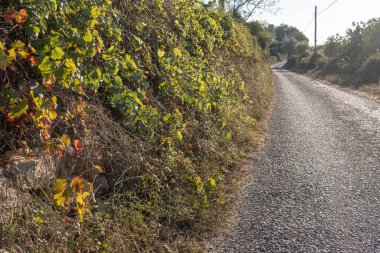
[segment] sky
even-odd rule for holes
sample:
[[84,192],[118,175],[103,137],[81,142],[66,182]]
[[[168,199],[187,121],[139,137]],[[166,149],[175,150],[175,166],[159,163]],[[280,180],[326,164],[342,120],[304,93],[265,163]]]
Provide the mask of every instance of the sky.
[[[352,22],[365,21],[376,17],[380,17],[380,0],[338,0],[333,6],[318,16],[318,37],[317,35],[318,44],[323,44],[330,35],[334,35],[338,33],[344,35],[347,29],[352,26]],[[267,13],[257,14],[255,18],[257,20],[266,21],[272,24],[278,25],[282,23],[297,27],[301,31],[303,31],[312,45],[314,42],[314,9],[316,4],[320,12],[336,0],[280,0],[279,6],[281,10],[275,14]]]

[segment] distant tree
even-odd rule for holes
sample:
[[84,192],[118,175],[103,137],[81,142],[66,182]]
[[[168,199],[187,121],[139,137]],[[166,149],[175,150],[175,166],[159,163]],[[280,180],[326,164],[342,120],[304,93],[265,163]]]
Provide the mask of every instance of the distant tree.
[[308,41],[307,37],[300,31],[295,27],[290,26],[283,24],[281,24],[281,25],[275,28],[275,36],[276,40],[281,42],[282,41],[287,38],[293,38],[297,40],[298,41]]
[[273,41],[270,46],[269,49],[270,55],[273,56],[279,57],[282,52],[282,43],[278,41]]
[[220,8],[225,9],[225,0],[218,0]]
[[261,47],[261,48],[265,50],[269,49],[270,45],[274,39],[274,38],[273,34],[269,31],[267,27],[268,25],[262,23],[258,21],[253,21],[246,23],[246,25],[249,29],[251,34],[255,36],[257,41]]
[[247,25],[249,28],[251,34],[253,35],[257,35],[263,32],[265,29],[263,25],[263,24],[258,21],[250,21],[252,22],[248,22]]
[[344,38],[341,36],[337,34],[338,35],[328,37],[327,40],[322,48],[325,55],[330,58],[336,57],[341,54],[343,47],[344,42]]
[[284,53],[288,55],[289,56],[293,55],[297,53],[297,42],[298,42],[295,38],[291,37],[289,38],[285,38],[282,43],[282,48],[281,46],[282,53]]
[[310,47],[308,42],[306,41],[300,41],[302,42],[297,42],[296,47],[296,54],[301,58],[306,57],[310,51]]
[[221,0],[226,2],[226,5],[228,9],[232,12],[234,18],[242,19],[242,20],[246,21],[259,11],[276,11],[276,6],[279,1],[280,0]]

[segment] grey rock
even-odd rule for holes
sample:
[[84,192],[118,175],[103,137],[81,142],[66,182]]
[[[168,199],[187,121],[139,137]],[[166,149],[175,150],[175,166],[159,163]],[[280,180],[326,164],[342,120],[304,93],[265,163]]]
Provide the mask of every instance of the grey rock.
[[105,175],[103,174],[99,174],[95,179],[93,183],[93,186],[95,194],[99,196],[99,195],[103,195],[108,192],[110,187],[109,184],[109,183]]
[[60,174],[63,174],[62,170],[64,170],[62,165],[64,161],[58,158],[47,157],[35,158],[26,158],[20,155],[15,155],[10,157],[9,162],[4,169],[4,173],[7,178],[11,179],[14,184],[18,187],[25,190],[37,189],[49,186],[52,181]]

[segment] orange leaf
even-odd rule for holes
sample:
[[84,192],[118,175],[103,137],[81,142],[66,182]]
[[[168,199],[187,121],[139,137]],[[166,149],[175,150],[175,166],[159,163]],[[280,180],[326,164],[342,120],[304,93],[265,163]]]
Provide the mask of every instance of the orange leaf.
[[27,11],[25,9],[21,9],[19,12],[22,17],[25,18],[27,15]]
[[31,56],[30,59],[33,66],[39,65],[38,64],[38,62],[35,56]]
[[81,142],[79,141],[81,140],[75,139],[73,143],[76,151],[79,153],[83,151],[83,148]]

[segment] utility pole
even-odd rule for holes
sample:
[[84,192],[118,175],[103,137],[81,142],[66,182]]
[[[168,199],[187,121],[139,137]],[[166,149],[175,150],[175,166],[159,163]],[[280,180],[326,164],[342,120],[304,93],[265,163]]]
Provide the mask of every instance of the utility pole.
[[318,14],[317,10],[317,6],[315,6],[315,39],[314,43],[315,42],[314,49],[314,53],[316,56],[317,50],[317,18]]

